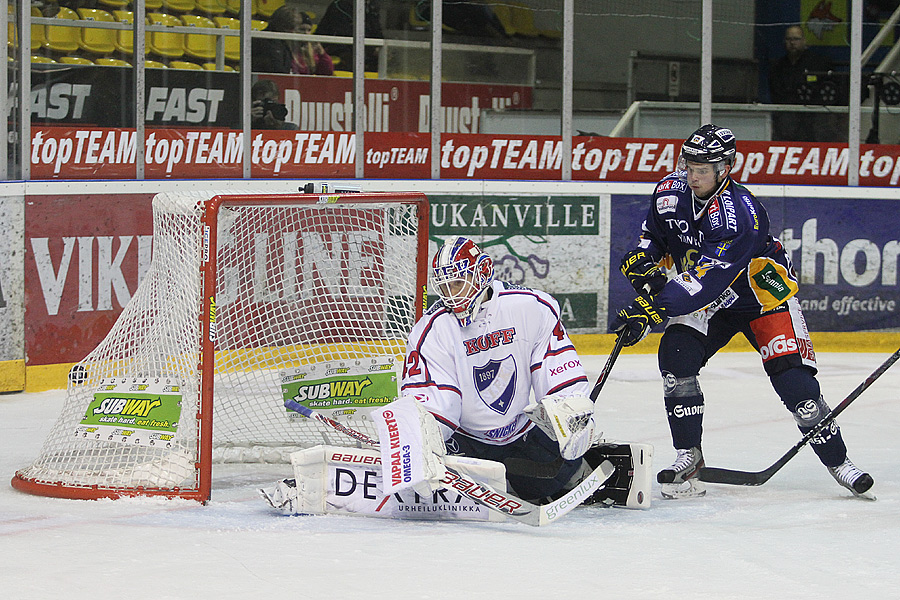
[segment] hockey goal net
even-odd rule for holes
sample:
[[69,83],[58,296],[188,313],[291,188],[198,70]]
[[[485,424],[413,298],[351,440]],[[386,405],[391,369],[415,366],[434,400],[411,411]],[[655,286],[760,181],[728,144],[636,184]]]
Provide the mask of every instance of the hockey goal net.
[[341,400],[329,404],[327,389],[335,372],[389,371],[394,378],[407,335],[424,306],[427,266],[427,199],[419,193],[314,195],[226,194],[189,192],[159,194],[153,199],[154,245],[151,267],[104,341],[71,370],[64,407],[34,463],[14,474],[13,487],[34,494],[85,499],[134,495],[159,495],[209,500],[212,462],[281,462],[290,451],[319,444],[352,445],[356,442],[284,408],[285,397],[297,393],[297,381],[314,377],[321,383],[303,397],[330,408],[330,415],[374,435],[365,406],[353,401],[351,383]]

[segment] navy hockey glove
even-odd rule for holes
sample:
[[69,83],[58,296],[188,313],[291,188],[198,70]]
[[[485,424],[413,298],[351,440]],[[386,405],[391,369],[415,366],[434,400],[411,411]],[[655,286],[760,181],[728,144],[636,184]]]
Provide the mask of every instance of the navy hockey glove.
[[634,289],[639,293],[646,293],[652,296],[660,292],[666,284],[667,280],[666,276],[645,250],[641,249],[635,249],[624,256],[621,263],[620,270],[629,280]]
[[657,306],[649,296],[642,294],[636,298],[632,304],[618,312],[610,327],[611,331],[622,334],[624,346],[631,346],[638,343],[646,337],[651,327],[662,324],[666,316],[666,312],[664,308]]

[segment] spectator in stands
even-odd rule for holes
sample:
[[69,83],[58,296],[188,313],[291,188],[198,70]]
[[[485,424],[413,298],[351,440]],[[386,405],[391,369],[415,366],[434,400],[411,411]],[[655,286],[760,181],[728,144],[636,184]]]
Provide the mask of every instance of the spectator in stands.
[[[304,41],[292,41],[280,39],[260,39],[253,39],[252,46],[251,67],[254,72],[332,75],[334,71],[332,59],[320,43]],[[273,12],[266,31],[309,34],[312,30],[312,20],[309,14],[294,5],[285,4]]]
[[279,98],[279,88],[274,81],[266,79],[255,82],[251,89],[251,129],[285,130],[298,130],[297,125],[285,121],[287,114],[287,109],[285,105],[278,102]]
[[[317,28],[316,34],[349,37],[354,36],[354,0],[333,0],[326,10]],[[375,38],[380,39],[384,37],[381,22],[381,0],[366,0],[364,12],[364,34],[366,38]],[[325,44],[326,50],[334,57],[339,60],[339,69],[353,71],[353,44]],[[378,71],[378,56],[379,48],[366,45],[364,71]]]
[[[770,89],[772,102],[778,104],[823,104],[822,98],[814,98],[810,92],[815,89],[811,84],[821,81],[824,73],[833,69],[833,65],[829,59],[807,48],[804,32],[800,25],[792,25],[786,29],[784,39],[786,54],[775,63],[770,72]],[[773,140],[784,141],[831,141],[831,128],[826,121],[829,115],[814,113],[772,112]]]

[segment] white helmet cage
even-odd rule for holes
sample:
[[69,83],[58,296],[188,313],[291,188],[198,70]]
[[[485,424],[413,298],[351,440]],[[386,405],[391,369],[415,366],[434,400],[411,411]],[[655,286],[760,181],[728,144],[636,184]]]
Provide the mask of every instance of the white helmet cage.
[[490,256],[482,251],[471,239],[458,236],[449,239],[440,247],[433,259],[431,280],[433,288],[439,296],[446,307],[453,312],[463,326],[469,325],[476,314],[487,293],[494,276],[493,262]]

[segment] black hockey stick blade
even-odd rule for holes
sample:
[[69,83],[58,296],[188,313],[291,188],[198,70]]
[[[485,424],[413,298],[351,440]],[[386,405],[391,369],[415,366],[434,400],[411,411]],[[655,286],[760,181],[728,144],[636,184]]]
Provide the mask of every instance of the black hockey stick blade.
[[612,369],[624,345],[624,330],[618,336],[614,347],[589,396],[592,401],[596,400],[605,384]]
[[712,467],[704,467],[700,469],[699,480],[706,482],[734,485],[755,486],[764,484],[802,449],[810,441],[833,422],[839,414],[843,411],[900,358],[900,349],[898,349],[864,381],[844,399],[823,419],[786,453],[772,465],[766,469],[758,472],[751,472]]

